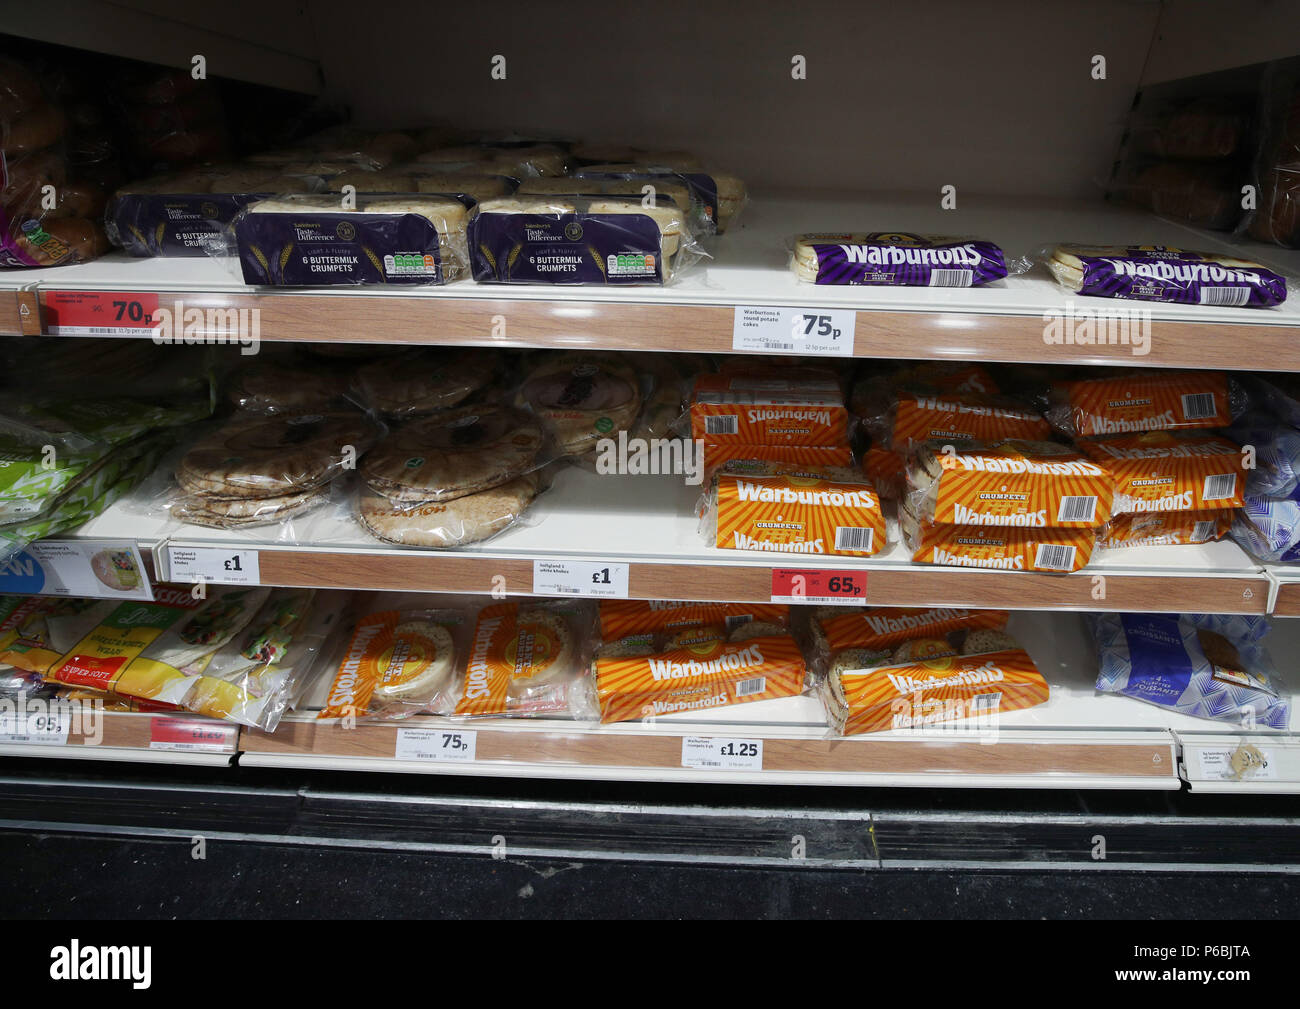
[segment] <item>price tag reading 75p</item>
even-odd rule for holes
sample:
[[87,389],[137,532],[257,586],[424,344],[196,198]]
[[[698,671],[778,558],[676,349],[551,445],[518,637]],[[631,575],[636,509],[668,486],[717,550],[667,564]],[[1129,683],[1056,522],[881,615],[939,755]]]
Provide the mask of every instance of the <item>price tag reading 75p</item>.
[[254,550],[233,550],[228,548],[186,547],[168,545],[167,551],[168,571],[168,581],[184,583],[203,581],[211,584],[260,585],[259,553]]
[[771,601],[775,603],[812,603],[824,605],[866,605],[867,572],[863,571],[786,569],[772,569]]
[[840,309],[816,309],[758,306],[739,306],[735,309],[733,325],[733,350],[747,352],[790,353],[851,357],[853,353],[856,311]]

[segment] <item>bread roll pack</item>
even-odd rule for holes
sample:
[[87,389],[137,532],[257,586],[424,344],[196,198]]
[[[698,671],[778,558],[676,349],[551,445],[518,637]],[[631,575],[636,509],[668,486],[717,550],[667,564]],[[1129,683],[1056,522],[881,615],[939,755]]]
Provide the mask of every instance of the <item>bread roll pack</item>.
[[403,196],[358,196],[353,210],[339,196],[287,196],[255,202],[235,219],[233,230],[244,281],[253,285],[292,286],[325,286],[370,284],[437,285],[461,278],[468,273],[466,230],[469,212],[463,202],[449,197],[419,194]]
[[1065,244],[1049,249],[1046,258],[1048,268],[1063,288],[1083,295],[1171,303],[1239,307],[1268,307],[1283,303],[1287,296],[1286,278],[1259,264],[1219,253],[1198,252],[1163,246],[1094,246]]
[[580,192],[568,195],[516,196],[485,200],[474,209],[468,230],[474,278],[480,282],[562,284],[664,284],[695,257],[695,243],[685,210],[664,196],[648,207],[639,197],[614,194],[590,196]]
[[1202,432],[1159,431],[1097,439],[1081,439],[1076,443],[1084,453],[1107,469],[1114,478],[1116,486],[1112,510],[1113,514],[1190,511],[1241,507],[1247,474],[1242,449],[1224,437]]
[[803,234],[796,237],[789,267],[801,281],[821,285],[965,287],[978,286],[1005,278],[1008,274],[1007,262],[1001,249],[993,243],[976,239],[915,234],[875,232],[871,233],[821,233]]
[[801,467],[787,464],[734,461],[725,465],[714,477],[704,505],[702,527],[709,542],[718,548],[849,556],[872,556],[886,546],[886,527],[880,499],[870,481],[854,469]]

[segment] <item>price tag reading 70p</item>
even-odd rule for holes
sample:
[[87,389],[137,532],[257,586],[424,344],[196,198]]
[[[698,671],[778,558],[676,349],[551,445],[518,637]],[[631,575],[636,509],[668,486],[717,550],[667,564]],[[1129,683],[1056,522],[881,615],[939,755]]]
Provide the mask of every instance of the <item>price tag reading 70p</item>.
[[862,571],[787,569],[772,569],[771,601],[775,603],[812,603],[826,605],[843,605],[850,606],[866,604],[867,573]]

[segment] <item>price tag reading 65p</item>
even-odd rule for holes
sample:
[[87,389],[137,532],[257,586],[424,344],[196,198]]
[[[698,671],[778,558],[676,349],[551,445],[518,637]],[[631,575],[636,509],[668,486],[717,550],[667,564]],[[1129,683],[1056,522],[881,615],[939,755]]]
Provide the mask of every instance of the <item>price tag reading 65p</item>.
[[849,606],[866,605],[867,571],[839,570],[772,569],[771,601],[775,603],[808,603],[824,605],[844,605]]

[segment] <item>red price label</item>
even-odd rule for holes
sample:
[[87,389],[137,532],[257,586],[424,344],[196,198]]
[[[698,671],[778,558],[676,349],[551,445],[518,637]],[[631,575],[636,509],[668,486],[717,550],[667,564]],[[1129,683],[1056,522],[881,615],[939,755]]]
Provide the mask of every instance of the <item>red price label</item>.
[[231,723],[160,716],[153,716],[151,724],[150,749],[226,753],[234,751],[237,732],[237,726]]
[[54,291],[43,294],[47,332],[53,335],[90,336],[150,336],[154,331],[155,325],[154,318],[159,306],[159,296],[153,293],[92,291]]
[[867,572],[862,570],[839,570],[773,569],[771,597],[772,602],[791,603],[814,603],[826,605],[866,605]]

